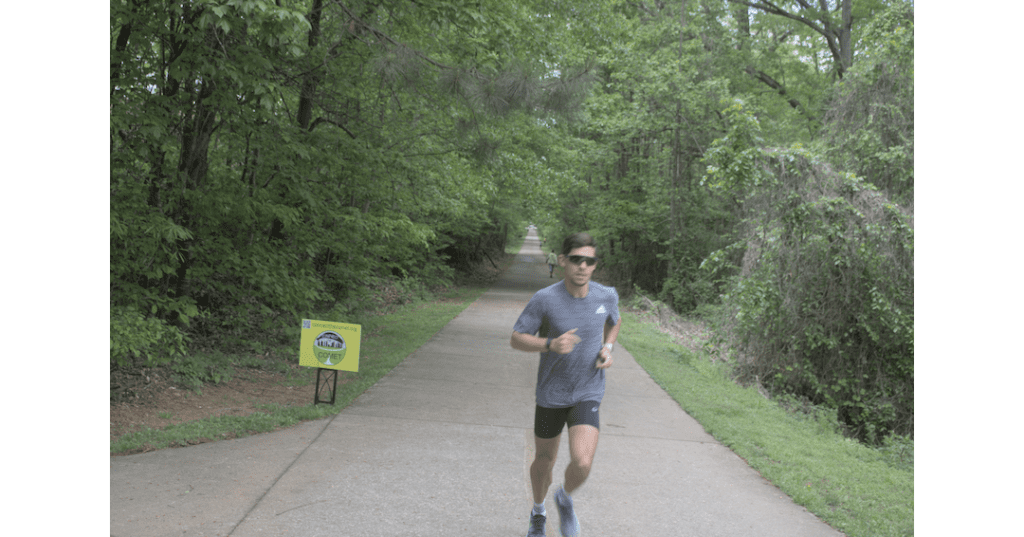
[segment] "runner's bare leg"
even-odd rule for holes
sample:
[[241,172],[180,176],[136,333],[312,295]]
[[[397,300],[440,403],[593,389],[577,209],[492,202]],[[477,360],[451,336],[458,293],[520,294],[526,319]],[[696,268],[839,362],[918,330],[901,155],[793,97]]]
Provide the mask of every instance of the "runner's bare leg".
[[531,480],[535,503],[543,503],[549,488],[552,482],[552,472],[558,450],[561,434],[551,439],[545,439],[535,436],[536,452],[535,459],[531,466],[530,472]]
[[571,461],[566,468],[564,485],[565,491],[571,495],[573,491],[580,487],[587,478],[590,472],[594,456],[596,452],[599,435],[599,431],[594,425],[580,424],[569,428],[569,437]]

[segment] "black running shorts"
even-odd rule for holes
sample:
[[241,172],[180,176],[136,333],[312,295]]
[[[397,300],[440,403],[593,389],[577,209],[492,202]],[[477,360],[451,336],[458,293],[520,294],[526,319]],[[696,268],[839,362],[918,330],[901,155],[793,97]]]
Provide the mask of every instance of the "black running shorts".
[[599,429],[599,402],[591,401],[583,401],[572,407],[560,408],[549,408],[536,406],[534,432],[537,437],[545,439],[553,438],[559,435],[566,424],[570,427],[581,424],[587,424]]

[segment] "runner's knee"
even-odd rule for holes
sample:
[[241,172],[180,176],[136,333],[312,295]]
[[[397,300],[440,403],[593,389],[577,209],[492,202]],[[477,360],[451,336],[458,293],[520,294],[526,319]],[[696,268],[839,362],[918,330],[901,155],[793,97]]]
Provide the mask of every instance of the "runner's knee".
[[574,457],[573,458],[572,462],[576,467],[585,472],[589,472],[592,466],[593,460],[593,454],[582,454]]

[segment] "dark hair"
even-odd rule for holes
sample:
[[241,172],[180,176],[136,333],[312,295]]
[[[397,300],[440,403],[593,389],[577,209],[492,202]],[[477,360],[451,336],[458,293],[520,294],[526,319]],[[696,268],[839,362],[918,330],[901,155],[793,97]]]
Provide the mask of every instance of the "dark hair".
[[569,236],[563,241],[562,250],[562,255],[568,255],[574,249],[590,246],[596,248],[597,246],[592,236],[584,232],[576,233]]

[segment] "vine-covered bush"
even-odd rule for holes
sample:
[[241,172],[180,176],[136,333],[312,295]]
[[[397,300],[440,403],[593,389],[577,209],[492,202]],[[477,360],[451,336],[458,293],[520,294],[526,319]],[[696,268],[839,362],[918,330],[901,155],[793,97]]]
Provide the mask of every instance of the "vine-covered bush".
[[[740,371],[748,380],[760,382],[776,393],[791,393],[837,409],[839,418],[859,439],[876,443],[890,433],[912,434],[914,402],[913,215],[878,192],[873,185],[854,175],[834,172],[811,153],[801,149],[778,151],[752,150],[746,143],[737,149],[726,139],[708,159],[715,169],[745,170],[743,174],[730,174],[731,183],[719,185],[743,194],[746,236],[731,247],[747,249],[739,273],[725,299],[726,320],[723,324],[734,350],[738,351]],[[733,256],[728,248],[713,255],[705,266],[717,267]],[[736,122],[736,129],[751,129],[750,122]],[[741,106],[732,113],[744,115]]]

